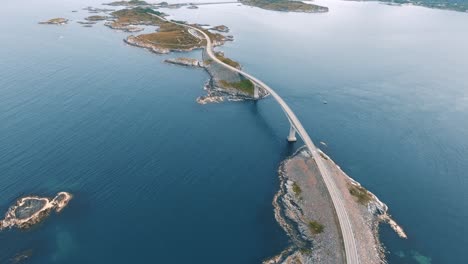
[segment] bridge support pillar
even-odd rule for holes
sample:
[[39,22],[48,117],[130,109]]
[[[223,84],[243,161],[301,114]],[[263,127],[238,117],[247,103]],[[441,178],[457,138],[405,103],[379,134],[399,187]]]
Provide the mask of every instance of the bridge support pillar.
[[257,85],[255,83],[254,88],[254,98],[256,101],[259,97],[259,89]]
[[297,140],[296,135],[296,131],[295,129],[291,124],[289,134],[287,138],[288,141],[291,142],[296,142]]

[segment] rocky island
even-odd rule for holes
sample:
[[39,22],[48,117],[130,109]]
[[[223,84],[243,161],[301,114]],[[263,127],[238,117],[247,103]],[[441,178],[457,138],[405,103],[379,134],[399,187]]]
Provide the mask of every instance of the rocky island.
[[268,10],[287,12],[298,12],[313,13],[317,13],[328,12],[328,7],[325,7],[317,5],[306,3],[300,1],[278,0],[239,0],[242,4],[257,7]]
[[[280,184],[280,190],[275,196],[273,202],[275,210],[275,217],[291,239],[292,245],[277,256],[263,262],[266,264],[281,263],[328,263],[332,264],[345,263],[344,250],[338,220],[335,213],[331,199],[319,171],[316,163],[309,151],[305,148],[301,148],[293,156],[282,163],[279,170]],[[347,175],[324,153],[320,151],[320,156],[325,162],[327,169],[332,173],[332,177],[343,196],[344,202],[356,236],[357,249],[360,261],[364,264],[384,263],[384,250],[379,240],[378,229],[380,222],[389,223],[401,238],[406,238],[404,231],[388,214],[388,207],[378,199],[375,195],[368,191]]]
[[146,2],[141,0],[132,0],[128,1],[117,1],[109,3],[105,3],[104,5],[115,6],[146,6],[151,5]]
[[16,227],[22,229],[26,229],[42,221],[49,215],[51,211],[55,210],[57,213],[63,210],[72,198],[72,194],[65,192],[60,192],[53,198],[33,196],[28,196],[18,199],[14,205],[10,207],[6,214],[4,219],[0,221],[0,230],[7,228]]
[[106,16],[98,15],[95,15],[87,17],[84,19],[88,21],[93,21],[93,22],[106,20],[108,17]]
[[212,30],[220,32],[225,33],[229,32],[229,28],[227,26],[223,25],[219,25],[211,28],[209,29]]
[[39,24],[43,24],[58,25],[63,25],[67,24],[69,20],[65,18],[52,18],[54,19],[50,19],[46,21],[39,22]]

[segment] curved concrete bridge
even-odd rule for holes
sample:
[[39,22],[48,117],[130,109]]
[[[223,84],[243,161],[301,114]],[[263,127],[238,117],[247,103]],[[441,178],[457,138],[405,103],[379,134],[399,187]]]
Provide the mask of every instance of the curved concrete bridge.
[[245,72],[224,63],[216,57],[213,51],[213,46],[211,40],[207,34],[201,30],[192,26],[171,21],[159,16],[151,14],[163,20],[194,30],[203,36],[207,42],[206,51],[209,57],[213,60],[231,70],[240,74],[249,79],[255,84],[267,90],[278,103],[288,119],[290,123],[290,131],[288,137],[288,141],[296,141],[295,133],[297,132],[311,153],[324,180],[326,186],[330,194],[339,222],[343,239],[346,257],[346,263],[351,264],[359,264],[359,259],[354,235],[350,220],[343,202],[343,198],[335,183],[327,169],[317,148],[295,114],[286,103],[273,89],[263,82],[255,77]]

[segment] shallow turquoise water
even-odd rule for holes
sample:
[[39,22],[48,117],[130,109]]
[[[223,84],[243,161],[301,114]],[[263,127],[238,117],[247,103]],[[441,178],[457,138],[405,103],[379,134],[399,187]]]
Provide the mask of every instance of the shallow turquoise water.
[[[178,67],[160,63],[166,56],[158,56],[140,49],[126,46],[122,41],[126,34],[113,31],[101,25],[86,29],[74,22],[62,27],[38,25],[38,21],[63,15],[76,20],[87,15],[85,11],[70,13],[94,2],[49,0],[44,2],[7,0],[0,12],[2,38],[0,54],[0,169],[3,178],[0,187],[0,207],[5,211],[16,198],[24,194],[54,195],[59,191],[68,191],[76,195],[67,209],[30,231],[3,231],[0,237],[2,263],[21,251],[33,249],[32,263],[124,263],[154,260],[167,263],[199,262],[210,263],[255,263],[282,250],[287,244],[287,239],[274,220],[271,202],[278,185],[276,173],[279,163],[302,144],[287,145],[287,121],[273,101],[230,103],[200,106],[195,100],[208,76],[204,71]],[[285,14],[234,5],[202,6],[196,10],[169,10],[176,18],[194,22],[228,25],[237,40],[222,48],[227,55],[240,61],[246,69],[275,88],[293,108],[314,140],[326,142],[329,147],[324,149],[346,172],[371,190],[390,206],[391,212],[408,233],[409,239],[403,242],[386,228],[382,228],[382,237],[389,251],[389,263],[419,263],[428,257],[435,263],[461,263],[468,235],[463,224],[468,216],[467,178],[468,130],[468,53],[468,14],[415,7],[394,7],[373,3],[316,1],[331,8],[328,14]],[[200,57],[200,52],[194,51],[189,56]]]

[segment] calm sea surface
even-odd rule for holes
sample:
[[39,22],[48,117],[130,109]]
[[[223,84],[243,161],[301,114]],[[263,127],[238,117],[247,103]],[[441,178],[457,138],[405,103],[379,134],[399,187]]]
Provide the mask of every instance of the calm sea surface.
[[[59,0],[5,0],[0,11],[0,211],[4,212],[20,196],[30,194],[52,196],[61,191],[70,191],[75,197],[66,209],[29,231],[6,230],[0,233],[0,263],[6,263],[17,254],[32,249],[32,263],[256,263],[279,252],[288,245],[287,237],[274,220],[271,201],[278,187],[277,170],[280,162],[302,145],[300,141],[290,146],[285,139],[289,123],[271,98],[262,101],[199,105],[195,101],[208,77],[204,71],[163,64],[161,60],[178,55],[154,55],[142,49],[127,46],[121,41],[128,34],[111,30],[101,24],[86,29],[75,22],[89,15],[82,7],[99,5],[101,1]],[[410,239],[403,241],[385,226],[381,231],[390,263],[466,263],[468,201],[468,14],[408,6],[389,6],[374,2],[366,3],[321,0],[316,2],[331,7],[328,14],[300,14],[272,12],[233,4],[202,6],[196,10],[164,10],[176,19],[229,26],[236,40],[221,48],[228,56],[241,62],[247,70],[275,88],[291,106],[316,142],[323,141],[329,145],[324,150],[348,173],[389,205],[391,213],[407,232]],[[37,21],[66,16],[74,21],[65,26],[38,25]],[[182,55],[200,58],[200,51]]]

